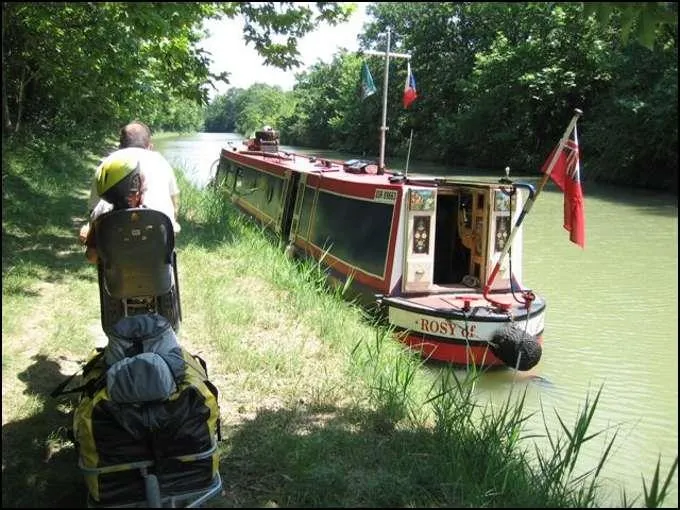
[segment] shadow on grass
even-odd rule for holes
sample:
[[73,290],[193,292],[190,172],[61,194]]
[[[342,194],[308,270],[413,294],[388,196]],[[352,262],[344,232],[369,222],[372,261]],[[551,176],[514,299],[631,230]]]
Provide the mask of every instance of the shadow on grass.
[[[20,266],[24,276],[52,282],[61,281],[65,274],[76,273],[86,266],[82,247],[77,240],[78,229],[86,221],[87,197],[86,190],[94,170],[82,156],[76,157],[69,148],[47,147],[19,148],[3,152],[2,260],[3,276]],[[3,292],[20,294],[28,291],[19,288],[3,287]],[[82,182],[82,189],[74,189],[74,183]],[[92,275],[82,277],[92,279]]]
[[26,385],[24,392],[30,405],[34,406],[38,411],[30,417],[5,424],[2,428],[2,453],[3,463],[2,486],[2,506],[6,508],[64,508],[85,507],[86,489],[77,465],[77,454],[72,443],[67,442],[67,430],[71,425],[71,418],[67,410],[75,402],[71,399],[58,401],[50,396],[50,392],[65,379],[56,361],[43,355],[37,355],[32,358],[34,362],[16,377]]
[[[415,431],[396,432],[388,426],[382,425],[379,414],[364,415],[359,421],[352,410],[334,408],[318,409],[301,409],[261,410],[255,418],[234,429],[225,443],[227,453],[223,454],[221,464],[225,493],[210,505],[216,507],[315,507],[382,507],[393,508],[430,505],[437,499],[437,481],[427,479],[428,468],[420,471],[419,466],[436,447],[435,439],[431,434]],[[398,451],[402,459],[394,458]]]
[[[223,432],[226,438],[221,445],[223,451],[220,469],[224,485],[224,493],[208,502],[209,507],[259,507],[277,505],[281,507],[416,507],[442,504],[456,505],[457,488],[441,483],[449,477],[432,479],[432,468],[423,462],[444,462],[435,452],[442,452],[441,439],[425,431],[396,431],[377,413],[328,407],[324,408],[263,410],[251,421]],[[18,376],[27,384],[26,394],[45,403],[42,410],[29,418],[6,424],[3,428],[3,508],[84,508],[87,492],[78,464],[77,451],[71,443],[47,457],[49,439],[65,440],[67,427],[71,425],[71,415],[60,408],[64,405],[49,397],[49,393],[64,379],[56,362],[43,356],[37,356],[34,363]]]
[[[474,492],[479,489],[479,503],[488,506],[525,506],[540,501],[540,495],[526,491],[527,482],[518,483],[523,474],[518,468],[508,475],[510,489],[494,494],[487,492],[485,473],[494,468],[495,455],[484,458],[472,443],[446,441],[439,433],[423,428],[397,429],[379,412],[336,407],[316,408],[300,405],[292,409],[260,410],[255,418],[225,432],[221,469],[225,493],[210,503],[211,507],[383,507],[390,508],[467,506],[475,501]],[[454,461],[458,454],[480,459],[479,463]]]

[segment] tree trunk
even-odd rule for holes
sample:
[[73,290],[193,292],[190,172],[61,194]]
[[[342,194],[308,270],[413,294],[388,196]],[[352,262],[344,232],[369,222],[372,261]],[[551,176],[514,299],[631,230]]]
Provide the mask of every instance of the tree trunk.
[[17,105],[17,109],[16,120],[14,130],[15,133],[19,131],[21,121],[23,102],[24,91],[26,82],[25,83],[26,75],[26,66],[24,66],[22,70],[22,74],[18,89],[16,101]]
[[7,94],[6,80],[2,79],[2,98],[3,120],[3,133],[10,134],[13,132],[13,125],[10,116]]

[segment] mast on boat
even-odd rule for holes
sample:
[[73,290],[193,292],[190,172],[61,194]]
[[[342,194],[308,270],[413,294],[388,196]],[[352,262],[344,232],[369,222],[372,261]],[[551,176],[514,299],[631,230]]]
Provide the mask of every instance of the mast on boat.
[[384,57],[385,63],[383,93],[382,124],[380,128],[380,148],[379,173],[384,173],[385,167],[385,149],[387,125],[386,126],[387,110],[387,95],[388,87],[389,61],[390,57],[399,58],[404,58],[410,60],[411,54],[397,53],[390,52],[391,30],[388,26],[386,32],[386,48],[384,52],[369,50],[365,50],[364,53]]

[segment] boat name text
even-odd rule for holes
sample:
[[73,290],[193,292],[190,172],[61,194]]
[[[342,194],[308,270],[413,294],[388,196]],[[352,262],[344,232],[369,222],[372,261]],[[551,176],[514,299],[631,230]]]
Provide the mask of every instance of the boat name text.
[[463,326],[451,321],[443,319],[434,319],[420,318],[417,322],[419,325],[419,329],[424,333],[461,338],[469,338],[467,339],[477,338],[476,324],[468,324],[467,326]]
[[395,203],[397,196],[397,191],[393,190],[381,189],[375,189],[374,200],[377,201],[387,203]]

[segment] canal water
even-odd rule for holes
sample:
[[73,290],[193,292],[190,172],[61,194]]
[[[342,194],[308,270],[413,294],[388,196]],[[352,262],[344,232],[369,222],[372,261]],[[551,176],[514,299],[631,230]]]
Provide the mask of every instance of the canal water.
[[[660,456],[662,479],[678,453],[678,219],[677,198],[671,194],[589,183],[587,155],[582,155],[581,164],[585,200],[586,244],[584,251],[570,241],[562,226],[563,194],[550,184],[543,190],[526,219],[524,234],[524,284],[546,298],[548,304],[542,361],[528,374],[506,371],[488,372],[478,381],[478,396],[500,404],[508,397],[526,391],[526,411],[534,413],[527,425],[527,433],[559,435],[561,419],[571,432],[580,410],[602,390],[589,433],[602,432],[587,444],[580,456],[579,472],[595,467],[609,441],[616,435],[612,452],[599,478],[607,490],[608,505],[617,506],[622,502],[620,491],[625,487],[629,498],[642,493],[642,477],[649,486]],[[221,149],[231,142],[239,145],[243,137],[233,134],[204,133],[155,141],[156,148],[175,166],[183,168],[188,178],[197,186],[205,186]],[[442,166],[410,159],[408,173],[457,174],[456,170]],[[677,472],[664,506],[678,507]],[[349,156],[285,146],[284,150],[349,159]],[[386,160],[388,167],[403,169],[405,163]],[[547,438],[532,439],[543,449],[548,448]],[[523,180],[538,183],[538,175]]]

